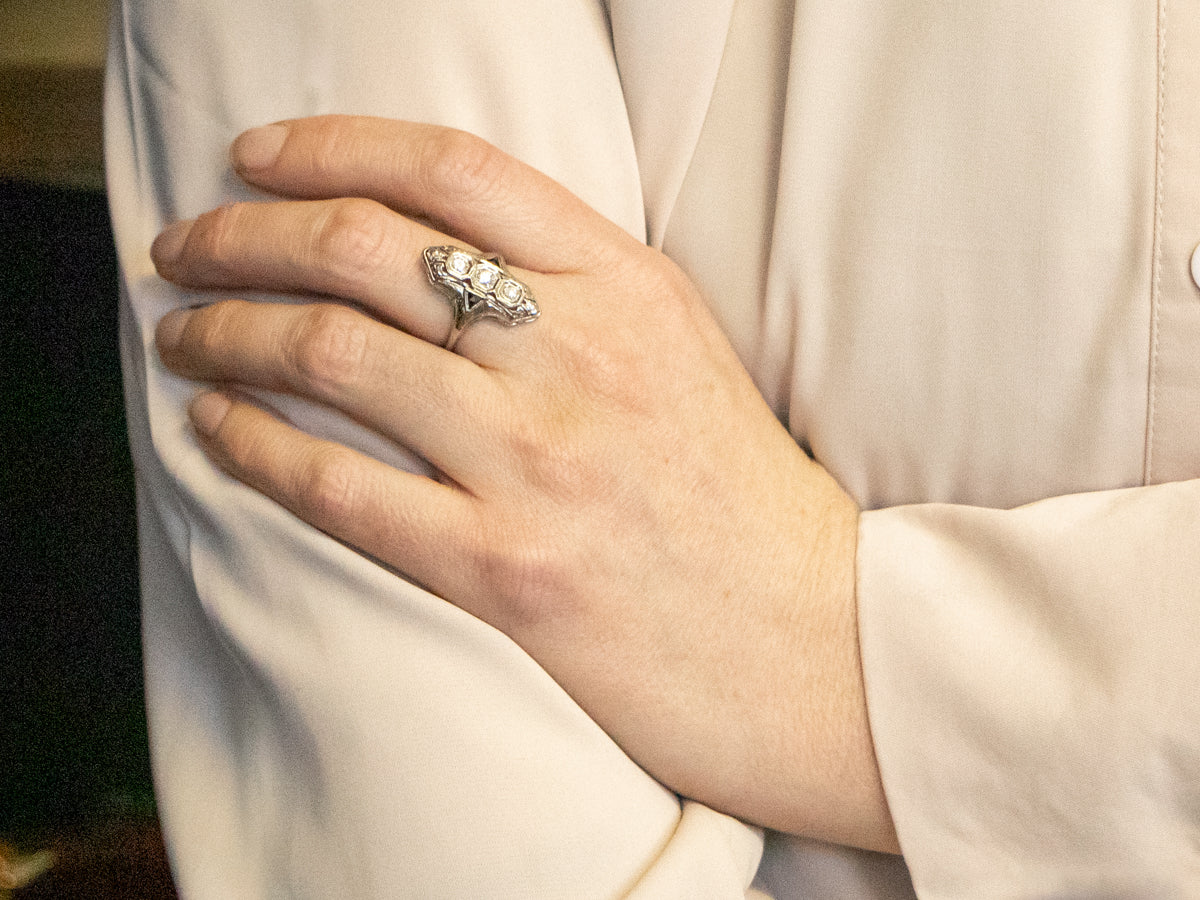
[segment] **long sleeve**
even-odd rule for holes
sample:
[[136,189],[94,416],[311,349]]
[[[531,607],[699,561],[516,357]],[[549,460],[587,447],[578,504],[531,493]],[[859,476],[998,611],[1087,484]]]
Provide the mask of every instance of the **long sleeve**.
[[[1023,435],[1044,461],[1076,457],[1079,469],[1064,468],[1060,483],[1094,488],[1001,511],[964,502],[905,505],[865,513],[860,528],[859,585],[860,627],[873,730],[890,802],[919,894],[929,898],[1102,896],[1182,898],[1200,895],[1200,541],[1200,425],[1200,291],[1189,265],[1199,234],[1200,174],[1193,149],[1200,138],[1200,58],[1196,47],[1194,3],[1164,2],[1125,32],[1140,56],[1112,54],[1119,78],[1073,76],[1103,100],[1112,138],[1135,123],[1154,97],[1155,126],[1138,151],[1145,176],[1123,181],[1141,215],[1124,224],[1131,238],[1106,283],[1122,286],[1108,305],[1100,282],[1091,295],[1047,294],[1039,326],[1049,334],[1027,336],[1026,364],[1035,377],[1013,371],[1008,383],[1024,387],[1035,410],[1062,388],[1042,381],[1054,367],[1037,357],[1043,352],[1090,352],[1058,420],[1100,424],[1093,438],[1049,426]],[[1130,469],[1114,483],[1159,485],[1103,490],[1072,444],[1084,440]],[[1067,302],[1098,311],[1093,331],[1052,333]],[[1115,340],[1125,319],[1125,333],[1143,341],[1142,356],[1121,364],[1095,351]],[[1091,387],[1123,382],[1134,388],[1125,425]],[[1124,155],[1103,139],[1092,147],[1093,190],[1105,190],[1099,171]],[[1010,470],[1006,480],[974,488],[976,496],[999,495],[1022,484],[1022,473]],[[1073,224],[1055,223],[1042,240],[1081,236]],[[1135,84],[1142,102],[1124,109],[1112,99]],[[1085,241],[1058,253],[1083,263],[1092,248]],[[1100,21],[1108,41],[1121,32],[1116,22]],[[979,364],[987,367],[996,356],[980,347]],[[1031,267],[1051,257],[1048,251],[1026,258]]]
[[1086,896],[1191,897],[1200,885],[1200,480],[1052,499],[1010,511],[930,503],[867,513],[860,527],[860,625],[872,721],[890,802],[919,893],[929,898]]

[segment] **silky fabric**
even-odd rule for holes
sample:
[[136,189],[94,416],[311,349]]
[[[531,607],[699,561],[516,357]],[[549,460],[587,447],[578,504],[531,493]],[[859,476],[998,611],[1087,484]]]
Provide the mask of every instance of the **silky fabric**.
[[[753,887],[776,898],[1200,897],[1200,555],[1200,325],[1200,293],[1187,271],[1200,231],[1200,54],[1196,0],[965,4],[925,1],[527,0],[520,2],[126,0],[114,9],[107,100],[108,182],[123,279],[122,345],[139,494],[148,700],[157,791],[176,878],[184,897],[742,897]],[[244,127],[324,112],[364,113],[448,124],[475,132],[556,178],[636,236],[664,249],[695,279],[772,409],[861,505],[858,606],[870,719],[884,782],[906,861],[761,832],[663,789],[633,762],[508,638],[323,535],[214,469],[198,448],[183,411],[196,388],[165,371],[153,350],[153,326],[164,313],[198,298],[155,277],[147,248],[162,225],[232,200],[261,198],[231,175],[226,147]],[[300,426],[419,472],[420,461],[328,411],[285,397],[269,398]]]

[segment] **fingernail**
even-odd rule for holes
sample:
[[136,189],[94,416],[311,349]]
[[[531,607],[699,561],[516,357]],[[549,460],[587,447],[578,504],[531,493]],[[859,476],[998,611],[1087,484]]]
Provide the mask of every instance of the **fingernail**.
[[278,124],[273,124],[248,130],[240,135],[234,142],[231,149],[231,155],[234,167],[240,171],[255,172],[271,166],[277,158],[288,134],[288,127]]
[[193,222],[189,219],[171,224],[159,234],[152,244],[150,252],[154,264],[160,271],[174,263],[179,257],[192,227]]
[[231,407],[231,401],[223,394],[216,392],[207,392],[199,395],[192,402],[189,408],[189,415],[196,429],[203,434],[210,435],[217,430]]
[[179,309],[169,313],[161,319],[156,329],[156,341],[160,354],[174,350],[179,344],[188,321],[193,313],[187,309]]

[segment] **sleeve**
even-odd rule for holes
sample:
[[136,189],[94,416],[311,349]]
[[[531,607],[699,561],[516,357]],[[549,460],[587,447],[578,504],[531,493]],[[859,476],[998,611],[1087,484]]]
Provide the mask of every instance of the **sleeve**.
[[872,728],[887,793],[915,886],[921,898],[1190,897],[1200,888],[1200,503],[1200,480],[1061,497],[1006,511],[930,503],[863,513],[860,525],[859,570],[860,633]]
[[[759,832],[696,804],[683,804],[629,760],[529,657],[505,636],[309,527],[213,468],[194,442],[183,409],[196,388],[166,372],[153,351],[154,324],[170,309],[196,300],[155,277],[147,248],[163,224],[252,194],[229,171],[226,148],[240,129],[282,118],[328,112],[366,113],[439,122],[472,130],[548,172],[633,232],[643,227],[637,171],[603,7],[593,2],[457,0],[453,3],[232,0],[123,0],[113,10],[106,106],[109,192],[122,276],[122,344],[130,432],[138,483],[148,701],[157,794],[179,893],[187,898],[344,897],[732,898],[745,896],[762,851]],[[273,398],[298,425],[418,471],[421,463],[316,406]]]

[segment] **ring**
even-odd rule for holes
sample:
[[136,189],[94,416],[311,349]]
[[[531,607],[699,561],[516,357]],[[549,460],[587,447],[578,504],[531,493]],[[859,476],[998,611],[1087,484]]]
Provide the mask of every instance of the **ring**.
[[509,327],[535,320],[539,315],[538,305],[528,287],[509,273],[500,255],[482,256],[451,245],[425,247],[423,257],[430,282],[445,291],[452,304],[454,321],[452,329],[444,345],[445,349],[452,351],[463,330],[481,318],[494,318]]

